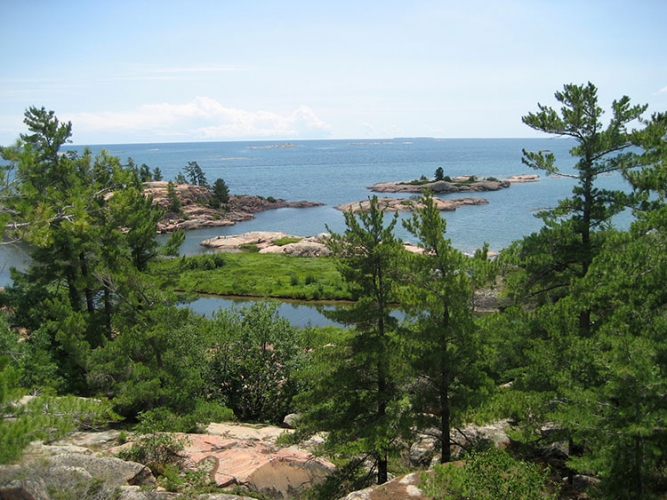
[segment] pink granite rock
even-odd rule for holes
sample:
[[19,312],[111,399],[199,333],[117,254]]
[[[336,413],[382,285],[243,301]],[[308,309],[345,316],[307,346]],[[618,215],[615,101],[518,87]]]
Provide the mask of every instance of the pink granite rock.
[[188,460],[196,464],[204,460],[208,461],[215,460],[215,465],[211,473],[212,477],[220,487],[239,485],[245,486],[251,491],[273,498],[291,498],[298,495],[315,484],[324,480],[333,470],[335,466],[327,461],[316,457],[307,451],[293,448],[281,448],[267,442],[236,439],[232,437],[206,434],[190,434],[184,436],[187,440],[183,454]]

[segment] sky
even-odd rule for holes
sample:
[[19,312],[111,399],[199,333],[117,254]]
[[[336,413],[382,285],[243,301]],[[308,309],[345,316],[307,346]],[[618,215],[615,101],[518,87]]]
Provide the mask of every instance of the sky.
[[667,1],[663,0],[335,0],[183,0],[84,0],[0,0],[0,145],[10,145],[26,130],[22,116],[31,105],[53,110],[60,120],[73,122],[73,144],[103,144],[254,140],[361,139],[405,137],[473,138],[534,137],[540,135],[523,124],[520,117],[537,110],[537,103],[558,107],[553,94],[567,84],[596,84],[602,109],[609,109],[613,100],[628,94],[635,104],[649,104],[648,113],[667,110]]

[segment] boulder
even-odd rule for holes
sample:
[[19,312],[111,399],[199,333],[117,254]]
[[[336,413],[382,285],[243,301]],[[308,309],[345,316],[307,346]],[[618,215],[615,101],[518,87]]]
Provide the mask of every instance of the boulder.
[[433,436],[426,435],[421,435],[411,446],[409,452],[410,466],[417,468],[429,467],[433,460],[438,443],[438,439]]
[[508,420],[502,420],[483,425],[470,424],[460,430],[453,430],[451,438],[454,443],[460,443],[461,446],[456,445],[452,447],[452,459],[455,460],[461,457],[464,453],[464,448],[472,444],[486,441],[497,447],[501,448],[510,444],[511,440],[507,432],[510,428],[510,424]]
[[[117,498],[118,491],[127,486],[127,483],[121,484],[108,481],[104,478],[98,478],[83,466],[54,463],[46,460],[38,460],[13,466],[6,466],[0,467],[0,499],[21,500],[51,500],[51,498],[63,498],[65,494],[69,498],[79,497],[94,498]],[[95,461],[94,457],[87,456],[80,457],[86,461]],[[102,479],[102,483],[96,480]]]
[[213,460],[214,467],[211,472],[211,477],[219,487],[244,486],[250,491],[272,498],[279,499],[291,498],[299,495],[312,486],[321,482],[333,471],[334,466],[327,461],[316,457],[309,452],[296,448],[280,448],[259,438],[240,440],[230,436],[219,436],[207,434],[185,435],[186,443],[182,453],[187,461],[198,465],[203,460]]
[[296,413],[292,413],[285,416],[282,423],[283,427],[287,429],[295,429],[300,415]]
[[0,483],[0,499],[7,500],[50,500],[46,485],[44,481],[41,477],[21,477],[13,480],[7,483]]
[[49,458],[48,462],[52,468],[79,468],[85,470],[92,478],[102,480],[108,485],[113,486],[133,485],[144,486],[156,486],[157,482],[150,470],[144,465],[137,463],[123,460],[113,457],[96,457],[71,453],[56,456]]
[[[241,487],[269,498],[281,499],[297,497],[313,485],[320,483],[333,471],[334,467],[330,462],[316,457],[305,449],[298,447],[284,448],[276,445],[277,438],[290,430],[274,426],[224,423],[211,423],[206,430],[207,434],[174,434],[175,438],[184,441],[184,449],[180,453],[183,463],[193,470],[206,471],[219,488]],[[112,451],[117,452],[133,444],[128,442]]]
[[431,497],[426,497],[420,487],[422,475],[432,476],[433,471],[419,471],[395,478],[381,485],[374,486],[348,494],[343,500],[430,500]]

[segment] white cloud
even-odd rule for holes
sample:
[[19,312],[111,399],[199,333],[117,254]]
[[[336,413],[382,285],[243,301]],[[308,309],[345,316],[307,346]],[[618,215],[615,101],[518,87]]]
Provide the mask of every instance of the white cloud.
[[81,113],[66,118],[75,123],[78,131],[87,132],[120,132],[150,134],[154,135],[188,137],[194,139],[219,139],[283,137],[304,138],[328,137],[330,133],[330,126],[317,117],[313,110],[303,105],[287,115],[268,111],[227,108],[217,101],[206,97],[198,97],[188,103],[180,104],[165,103],[144,105],[135,110],[127,112]]
[[659,93],[667,93],[667,86],[664,87],[659,90]]

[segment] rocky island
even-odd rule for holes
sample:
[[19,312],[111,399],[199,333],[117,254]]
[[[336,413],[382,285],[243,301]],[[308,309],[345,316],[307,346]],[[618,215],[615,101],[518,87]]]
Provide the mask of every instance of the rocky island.
[[306,237],[291,235],[281,232],[259,231],[253,231],[237,235],[219,236],[207,239],[201,242],[199,245],[222,252],[239,252],[250,249],[255,250],[259,253],[281,253],[289,255],[312,257],[327,256],[330,252],[325,243],[328,237],[327,233]]
[[283,208],[304,208],[324,205],[322,203],[303,201],[289,202],[285,200],[271,197],[265,198],[260,196],[242,195],[232,195],[226,205],[218,209],[212,208],[209,204],[211,193],[208,187],[185,184],[175,184],[174,187],[181,206],[179,213],[169,211],[168,182],[164,181],[146,182],[144,192],[146,196],[152,197],[154,203],[165,210],[165,214],[158,224],[158,231],[164,233],[179,230],[186,230],[235,225],[236,223],[250,220],[254,218],[254,214],[269,210]]
[[[443,194],[463,192],[474,192],[495,191],[509,187],[513,183],[536,182],[539,177],[536,173],[511,176],[501,181],[493,177],[482,178],[472,175],[461,176],[453,178],[447,177],[441,180],[429,180],[424,177],[418,180],[386,182],[377,183],[369,187],[371,191],[379,193],[421,193],[429,191],[435,194]],[[383,197],[378,199],[379,206],[382,210],[391,212],[402,211],[410,212],[421,208],[422,204],[417,200],[392,197]],[[438,209],[442,211],[453,211],[462,206],[468,206],[488,204],[488,200],[480,197],[467,197],[447,199],[436,198],[433,199]],[[368,211],[370,207],[370,200],[362,200],[343,204],[334,207],[342,211]]]
[[495,191],[509,187],[513,183],[536,182],[539,177],[537,174],[514,175],[505,179],[499,180],[493,177],[482,178],[472,175],[461,176],[453,178],[446,177],[442,180],[431,180],[425,179],[406,181],[383,182],[372,185],[369,189],[374,192],[395,193],[420,193],[429,190],[435,194],[453,193],[462,192],[474,192]]
[[[382,211],[393,212],[402,211],[409,212],[414,211],[424,206],[417,200],[403,198],[383,197],[378,199],[378,206]],[[434,202],[437,208],[441,211],[453,211],[462,206],[468,206],[488,204],[488,200],[480,197],[461,197],[463,198],[444,199],[434,198]],[[347,212],[351,210],[355,212],[361,211],[365,212],[370,209],[370,200],[363,200],[344,204],[336,206],[335,208],[342,211]]]

